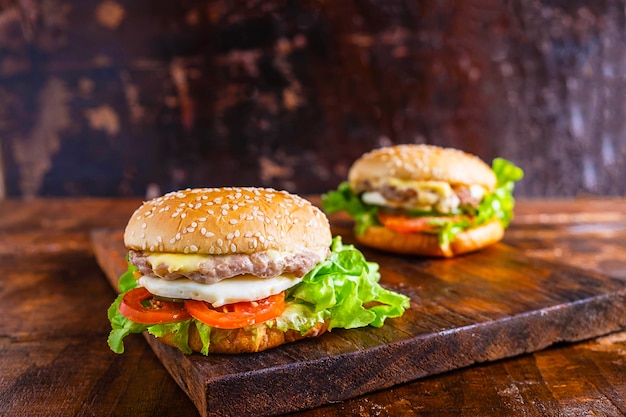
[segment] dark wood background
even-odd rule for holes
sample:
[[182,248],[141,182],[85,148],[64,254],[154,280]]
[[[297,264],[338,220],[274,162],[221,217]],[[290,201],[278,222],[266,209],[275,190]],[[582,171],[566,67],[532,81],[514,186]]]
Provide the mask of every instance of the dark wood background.
[[626,195],[626,181],[621,180],[626,149],[625,89],[626,85],[626,1],[525,0],[338,0],[332,1],[0,0],[0,196],[145,196],[187,186],[264,185],[302,193],[322,193],[344,179],[349,165],[363,152],[383,144],[424,142],[461,148],[490,161],[494,156],[505,156],[524,168],[527,176],[517,187],[518,196]]

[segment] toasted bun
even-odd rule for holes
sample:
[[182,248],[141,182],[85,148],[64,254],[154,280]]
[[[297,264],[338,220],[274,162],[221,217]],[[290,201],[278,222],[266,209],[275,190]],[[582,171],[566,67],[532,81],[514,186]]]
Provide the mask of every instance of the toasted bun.
[[292,252],[311,251],[326,255],[332,239],[329,223],[323,212],[303,198],[283,191],[261,188],[201,188],[176,191],[146,202],[136,210],[128,222],[124,235],[126,248],[141,251],[194,254],[227,255],[234,254],[252,254],[262,251]]
[[392,177],[406,180],[433,181],[443,181],[451,184],[470,185],[481,185],[489,191],[493,191],[496,185],[496,177],[490,167],[483,161],[477,157],[457,149],[420,144],[405,144],[376,149],[365,154],[353,163],[348,175],[348,179],[353,190],[360,193],[360,185],[365,181],[376,184],[387,178]]
[[[289,330],[284,332],[274,327],[270,327],[264,324],[252,328],[226,329],[212,328],[210,336],[209,353],[220,353],[231,354],[259,352],[265,350],[306,338],[316,337],[325,333],[328,328],[328,322],[319,322],[316,326],[310,329],[307,333],[303,334],[295,330]],[[189,338],[188,343],[193,352],[201,352],[202,348],[202,342],[196,327],[193,323],[189,329]],[[167,334],[157,339],[173,347],[177,347],[171,340],[174,334]]]
[[381,226],[368,227],[364,233],[356,236],[357,241],[365,245],[378,249],[395,253],[437,257],[450,257],[474,251],[495,243],[502,239],[505,230],[497,219],[459,233],[449,245],[445,246],[440,245],[437,235],[425,233],[399,233]]

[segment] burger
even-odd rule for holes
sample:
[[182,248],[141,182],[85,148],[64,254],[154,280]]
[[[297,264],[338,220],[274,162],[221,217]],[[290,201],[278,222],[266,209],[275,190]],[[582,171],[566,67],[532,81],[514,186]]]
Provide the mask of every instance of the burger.
[[185,353],[240,353],[261,351],[304,338],[316,337],[335,328],[352,328],[366,326],[382,326],[386,318],[401,316],[410,303],[408,297],[384,288],[379,283],[380,276],[378,264],[367,261],[353,245],[343,245],[340,237],[332,237],[328,219],[321,210],[303,198],[283,191],[261,188],[200,188],[176,191],[146,202],[134,212],[124,231],[124,242],[127,249],[128,270],[120,278],[118,286],[121,293],[107,311],[112,329],[107,341],[115,353],[124,353],[123,338],[130,334],[145,332]]
[[355,222],[355,239],[366,246],[395,253],[435,257],[451,257],[483,248],[500,240],[513,215],[514,200],[513,195],[514,183],[523,177],[523,170],[503,158],[494,159],[491,167],[479,158],[457,149],[421,144],[405,144],[376,149],[365,154],[354,162],[348,172],[348,180],[340,184],[338,189],[322,196],[323,209],[329,214],[340,211],[346,211]]

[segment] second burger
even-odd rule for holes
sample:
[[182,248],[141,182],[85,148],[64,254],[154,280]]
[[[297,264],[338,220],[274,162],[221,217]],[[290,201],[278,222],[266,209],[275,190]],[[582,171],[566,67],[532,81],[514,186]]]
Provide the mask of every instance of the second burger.
[[348,180],[339,185],[338,189],[323,195],[323,206],[327,214],[345,210],[355,222],[355,237],[362,244],[389,252],[436,257],[451,257],[483,248],[500,240],[513,215],[513,193],[514,183],[523,177],[523,170],[503,158],[496,158],[491,167],[477,157],[457,149],[420,144],[404,144],[377,149],[365,154],[354,162],[349,171]]

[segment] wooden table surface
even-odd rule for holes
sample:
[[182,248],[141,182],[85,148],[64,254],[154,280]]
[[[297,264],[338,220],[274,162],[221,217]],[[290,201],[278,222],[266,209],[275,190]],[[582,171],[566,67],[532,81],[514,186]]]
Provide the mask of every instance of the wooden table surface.
[[[0,288],[2,295],[0,329],[0,416],[199,416],[196,408],[166,371],[142,337],[127,338],[125,355],[115,355],[105,345],[110,326],[105,313],[115,294],[96,261],[90,242],[90,231],[97,228],[121,229],[140,200],[100,199],[4,201],[0,204]],[[626,331],[572,344],[559,344],[538,352],[440,374],[346,401],[298,413],[302,416],[380,416],[403,415],[440,416],[626,416]],[[562,201],[518,201],[515,221],[506,232],[505,242],[528,255],[570,265],[626,280],[626,199],[584,199]]]

